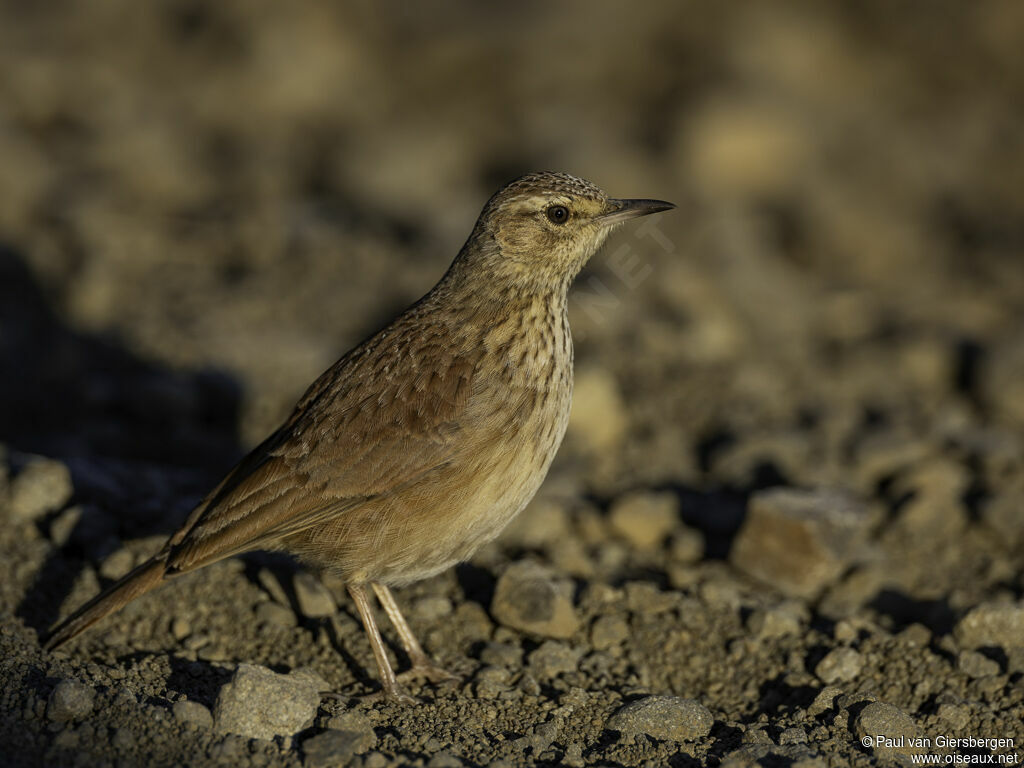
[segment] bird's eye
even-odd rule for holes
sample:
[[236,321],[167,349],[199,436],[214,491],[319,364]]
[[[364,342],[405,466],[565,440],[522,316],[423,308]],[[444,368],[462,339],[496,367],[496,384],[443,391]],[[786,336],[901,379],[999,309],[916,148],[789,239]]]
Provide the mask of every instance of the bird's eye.
[[569,211],[567,207],[560,205],[554,205],[547,208],[546,211],[547,218],[553,223],[561,225],[567,221],[569,217]]

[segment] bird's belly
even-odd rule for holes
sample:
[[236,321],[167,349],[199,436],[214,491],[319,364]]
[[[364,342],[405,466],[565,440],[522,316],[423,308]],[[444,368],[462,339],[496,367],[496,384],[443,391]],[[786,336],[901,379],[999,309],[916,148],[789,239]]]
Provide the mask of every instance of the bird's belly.
[[539,399],[536,406],[520,412],[519,417],[479,431],[477,439],[462,448],[449,464],[432,472],[429,477],[397,493],[368,501],[325,525],[299,534],[302,539],[289,541],[289,548],[310,564],[335,571],[347,581],[375,581],[397,587],[434,575],[468,558],[483,544],[495,538],[532,498],[542,482],[563,437],[567,423],[572,381],[553,401]]

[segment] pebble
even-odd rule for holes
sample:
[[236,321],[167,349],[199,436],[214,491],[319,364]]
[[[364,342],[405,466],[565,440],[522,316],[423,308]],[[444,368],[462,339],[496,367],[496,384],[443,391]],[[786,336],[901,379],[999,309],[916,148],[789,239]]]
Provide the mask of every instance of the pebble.
[[827,686],[820,690],[808,708],[807,713],[810,717],[816,717],[825,712],[832,710],[836,699],[842,695],[842,690],[834,686]]
[[634,613],[653,615],[665,612],[674,608],[678,605],[678,593],[671,591],[663,591],[655,583],[644,581],[629,581],[624,586],[625,598],[628,609]]
[[329,590],[312,574],[306,571],[298,571],[293,578],[293,587],[298,607],[303,616],[312,619],[330,617],[337,611],[334,599]]
[[327,683],[314,673],[306,670],[292,672],[286,675],[276,673],[264,667],[241,664],[230,681],[221,688],[214,709],[214,720],[218,731],[267,740],[279,735],[290,737],[311,721],[319,705],[321,691],[329,689]]
[[560,729],[557,719],[552,719],[535,727],[530,735],[516,739],[512,745],[523,751],[527,749],[531,750],[531,755],[535,758],[547,749],[558,737]]
[[575,649],[561,642],[550,640],[544,642],[529,655],[529,669],[539,679],[550,679],[560,674],[576,672],[582,653],[582,649]]
[[518,646],[508,643],[494,642],[490,642],[485,645],[480,654],[480,659],[483,663],[500,667],[509,668],[514,668],[520,665],[522,657],[522,651]]
[[269,601],[260,602],[256,609],[256,619],[259,624],[267,624],[284,627],[293,627],[297,625],[297,618],[293,612],[288,608],[275,602]]
[[445,597],[435,596],[422,597],[413,604],[413,612],[416,617],[425,621],[436,621],[451,615],[453,611],[452,601]]
[[9,484],[9,508],[12,519],[16,522],[34,521],[65,506],[72,496],[74,490],[70,471],[64,463],[41,456],[30,456]]
[[687,527],[681,527],[672,537],[670,545],[670,560],[673,564],[682,565],[697,563],[703,558],[705,550],[705,540],[703,535],[700,531]]
[[485,666],[476,673],[474,681],[474,693],[478,698],[489,699],[496,698],[509,689],[510,672],[503,667]]
[[190,724],[200,728],[212,729],[213,725],[213,716],[209,709],[205,706],[197,702],[185,700],[174,702],[172,712],[176,720],[180,722]]
[[590,635],[591,645],[597,650],[603,650],[620,645],[629,635],[629,625],[622,616],[614,615],[605,615],[597,618],[592,625]]
[[549,570],[529,561],[514,563],[497,580],[491,610],[495,619],[506,626],[540,636],[564,639],[571,637],[579,624],[572,602],[573,588],[572,582],[566,579],[559,579]]
[[615,500],[609,512],[609,520],[612,530],[638,549],[651,549],[660,545],[679,523],[679,498],[671,492],[654,493],[650,492],[634,492],[622,496]]
[[645,734],[657,739],[679,742],[694,741],[702,738],[710,732],[714,719],[709,710],[695,700],[671,696],[650,696],[623,706],[607,720],[606,727],[630,736]]
[[436,754],[428,761],[427,768],[461,768],[463,762],[457,757],[448,752],[441,752]]
[[827,684],[839,682],[847,682],[855,679],[860,673],[863,666],[863,660],[861,654],[853,648],[845,647],[839,647],[831,650],[818,663],[815,668],[815,673],[817,677]]
[[47,708],[47,715],[50,720],[57,722],[64,722],[81,719],[92,713],[95,697],[95,691],[87,685],[76,680],[70,679],[64,679],[57,684],[49,698]]
[[788,600],[769,608],[759,609],[752,612],[747,621],[747,628],[757,637],[766,639],[797,635],[801,633],[809,617],[808,609],[802,602]]
[[755,493],[750,499],[748,513],[730,552],[730,561],[737,569],[772,586],[787,595],[812,599],[834,582],[862,555],[869,528],[869,514],[866,506],[843,492],[827,489],[809,491],[786,488],[776,488]]
[[920,751],[911,744],[910,740],[919,735],[918,727],[912,717],[893,705],[881,702],[872,702],[865,706],[856,718],[854,730],[858,740],[883,738],[884,742],[874,744],[870,748],[878,755],[914,754]]
[[350,710],[340,714],[332,716],[327,723],[328,729],[352,732],[358,734],[361,739],[359,743],[359,752],[371,749],[377,745],[377,738],[372,723],[365,713],[357,710]]
[[957,624],[954,634],[960,645],[969,648],[974,648],[994,646],[1006,649],[1018,646],[1024,646],[1024,600],[1014,603],[984,603],[969,611]]
[[354,755],[361,754],[376,745],[376,737],[370,742],[364,734],[353,731],[339,730],[328,730],[307,738],[301,743],[304,757],[304,765],[310,768],[330,768],[347,765]]
[[958,655],[957,664],[958,669],[971,678],[981,678],[1000,674],[1000,666],[996,661],[975,650],[964,650]]

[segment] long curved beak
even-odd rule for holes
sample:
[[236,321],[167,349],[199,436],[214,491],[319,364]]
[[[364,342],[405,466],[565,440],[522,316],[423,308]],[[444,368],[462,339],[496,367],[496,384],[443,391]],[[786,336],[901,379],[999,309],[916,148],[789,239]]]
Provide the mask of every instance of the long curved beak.
[[652,214],[676,208],[674,204],[666,201],[647,199],[609,199],[607,202],[609,206],[609,211],[599,216],[598,220],[604,225],[614,225],[629,219]]

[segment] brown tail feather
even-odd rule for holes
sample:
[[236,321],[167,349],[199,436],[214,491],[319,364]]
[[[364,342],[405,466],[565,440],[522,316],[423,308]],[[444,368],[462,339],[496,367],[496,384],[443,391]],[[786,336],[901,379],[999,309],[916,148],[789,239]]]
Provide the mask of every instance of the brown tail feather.
[[66,642],[109,614],[118,610],[134,599],[156,587],[163,581],[166,569],[166,564],[163,558],[153,558],[139,566],[84,605],[63,621],[52,628],[43,645],[45,650],[53,650]]

